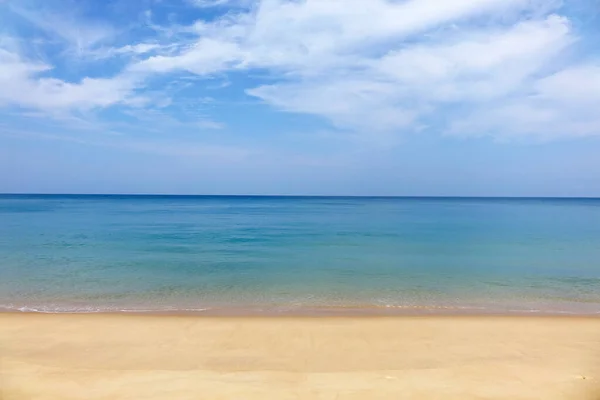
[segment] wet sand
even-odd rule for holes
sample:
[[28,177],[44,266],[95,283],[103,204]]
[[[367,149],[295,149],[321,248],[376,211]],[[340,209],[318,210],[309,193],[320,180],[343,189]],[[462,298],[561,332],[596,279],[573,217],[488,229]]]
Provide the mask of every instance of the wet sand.
[[600,318],[574,317],[458,316],[332,317],[241,317],[151,316],[116,314],[50,314],[0,313],[0,399],[267,399],[573,399],[600,400]]

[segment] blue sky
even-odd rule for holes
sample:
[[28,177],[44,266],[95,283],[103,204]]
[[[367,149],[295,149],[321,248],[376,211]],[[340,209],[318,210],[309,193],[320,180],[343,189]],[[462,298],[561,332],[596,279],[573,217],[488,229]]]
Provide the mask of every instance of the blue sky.
[[76,193],[287,194],[378,195],[600,196],[600,3],[594,0],[47,0],[0,0],[0,192]]

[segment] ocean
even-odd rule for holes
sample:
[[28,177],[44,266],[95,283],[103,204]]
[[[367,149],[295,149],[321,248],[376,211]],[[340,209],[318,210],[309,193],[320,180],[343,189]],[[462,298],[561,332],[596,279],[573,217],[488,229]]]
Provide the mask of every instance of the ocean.
[[0,195],[0,310],[39,312],[133,312],[231,314],[291,314],[497,313],[600,314],[600,199],[500,198],[413,198],[329,197],[62,195],[60,195]]

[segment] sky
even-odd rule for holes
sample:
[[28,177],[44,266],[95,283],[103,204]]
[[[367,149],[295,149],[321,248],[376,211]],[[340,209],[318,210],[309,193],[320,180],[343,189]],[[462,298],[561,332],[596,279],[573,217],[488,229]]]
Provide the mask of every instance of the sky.
[[0,193],[118,193],[457,196],[600,196],[600,0],[22,0],[0,0]]

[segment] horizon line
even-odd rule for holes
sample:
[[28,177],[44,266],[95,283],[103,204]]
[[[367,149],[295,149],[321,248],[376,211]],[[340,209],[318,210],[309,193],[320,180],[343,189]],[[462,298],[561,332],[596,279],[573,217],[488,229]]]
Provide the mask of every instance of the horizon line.
[[594,196],[491,196],[479,195],[475,196],[471,195],[334,195],[308,194],[304,195],[292,194],[178,194],[156,193],[8,193],[0,192],[0,196],[69,196],[110,197],[124,196],[133,197],[231,197],[277,198],[379,198],[383,199],[388,198],[392,199],[396,198],[419,199],[495,199],[580,199],[599,200],[600,197]]

